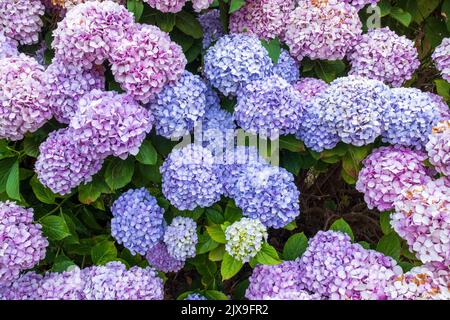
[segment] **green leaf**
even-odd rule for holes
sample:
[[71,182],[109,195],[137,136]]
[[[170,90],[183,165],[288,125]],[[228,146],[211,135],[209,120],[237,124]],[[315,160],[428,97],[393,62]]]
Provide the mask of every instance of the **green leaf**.
[[409,26],[412,20],[412,18],[411,14],[405,11],[402,8],[394,7],[392,9],[391,7],[390,16],[391,16],[402,24],[407,27]]
[[206,215],[207,217],[212,223],[217,224],[221,224],[225,222],[224,215],[223,217],[222,213],[214,209],[210,208],[209,208],[207,209],[206,210]]
[[323,80],[328,83],[332,82],[334,80],[339,76],[345,71],[345,65],[342,61],[338,60],[334,60],[336,61],[315,61],[314,69],[317,75]]
[[274,38],[276,39],[266,40],[261,40],[261,43],[266,49],[270,58],[272,59],[273,63],[277,64],[280,56],[281,54],[281,46],[280,42],[278,38]]
[[54,240],[58,241],[70,236],[70,232],[65,220],[61,217],[57,216],[48,216],[39,220],[39,222],[42,226],[42,229],[45,236],[47,236],[50,240]]
[[128,0],[127,2],[127,6],[128,10],[134,14],[135,20],[137,22],[139,22],[140,19],[144,10],[144,5],[142,1],[143,0]]
[[179,30],[188,35],[194,37],[192,38],[198,39],[202,38],[203,34],[203,31],[201,26],[195,16],[185,11],[182,11],[176,14],[176,26]]
[[241,269],[243,267],[243,263],[235,259],[226,252],[225,253],[222,260],[221,269],[222,280],[227,280],[231,278],[237,274]]
[[30,184],[35,195],[38,200],[44,203],[49,204],[54,204],[56,196],[50,189],[46,187],[38,180],[36,175],[35,174],[31,180],[30,179]]
[[441,79],[438,79],[434,81],[436,85],[437,91],[437,93],[441,96],[448,102],[450,102],[450,83],[445,80]]
[[40,139],[37,139],[36,136],[32,135],[33,136],[28,136],[24,139],[23,144],[25,154],[28,156],[35,158],[39,155],[39,147],[41,142]]
[[208,234],[204,234],[206,235],[200,235],[199,237],[199,241],[196,247],[196,251],[198,255],[203,254],[211,251],[218,247],[220,244],[212,239],[211,238]]
[[369,250],[371,247],[369,243],[364,241],[361,241],[357,243],[359,244],[365,249]]
[[283,229],[290,231],[292,231],[296,229],[297,227],[296,221],[294,220],[295,221],[291,221],[290,223],[283,227]]
[[188,62],[189,63],[190,63],[199,57],[201,53],[202,49],[200,42],[194,42],[193,46],[185,53],[186,58]]
[[242,210],[236,206],[233,200],[229,200],[225,208],[224,216],[226,221],[232,223],[241,219],[242,215]]
[[88,205],[93,203],[104,193],[111,193],[111,190],[105,182],[101,177],[97,175],[98,176],[94,176],[93,181],[87,184],[81,185],[78,188],[78,198],[81,203]]
[[303,233],[298,233],[293,235],[289,238],[285,244],[283,251],[283,259],[286,260],[294,260],[303,255],[303,254],[306,250],[308,246],[308,240],[304,233],[302,232]]
[[17,159],[12,165],[9,170],[9,173],[7,177],[6,184],[6,192],[8,196],[12,199],[21,201],[20,194],[19,185],[20,181],[19,176],[19,163]]
[[64,239],[64,242],[67,244],[79,244],[79,238],[76,230],[76,226],[72,218],[68,214],[62,213],[60,215],[64,220],[69,230],[70,236]]
[[114,159],[110,161],[106,169],[105,174],[105,180],[108,185],[112,190],[116,190],[121,188],[125,186],[131,182],[134,171],[134,160],[132,157],[128,157],[126,160]]
[[222,245],[214,249],[209,252],[208,256],[209,260],[216,262],[222,260],[225,253],[225,247],[226,246]]
[[204,292],[204,296],[210,300],[229,300],[227,296],[223,293],[219,291],[213,290],[208,290]]
[[442,6],[442,10],[441,8],[442,13],[441,14],[445,17],[447,28],[447,29],[450,33],[450,0],[445,0]]
[[244,6],[246,2],[245,0],[231,0],[230,5],[229,12],[230,14],[238,10]]
[[156,23],[158,27],[162,30],[166,32],[171,32],[175,26],[176,22],[175,14],[171,13],[158,13],[156,16]]
[[140,148],[139,152],[136,156],[136,160],[143,164],[148,165],[155,165],[157,162],[157,152],[155,148],[153,146],[150,140],[145,140],[142,144]]
[[214,225],[212,226],[206,226],[206,229],[211,238],[215,241],[219,243],[225,244],[227,242],[225,236],[225,234],[220,225]]
[[382,230],[382,232],[386,235],[392,232],[393,230],[390,223],[391,219],[391,212],[387,211],[386,212],[382,212],[380,215],[380,226]]
[[338,231],[348,234],[352,240],[353,242],[354,240],[354,235],[352,230],[350,226],[343,218],[337,220],[331,225],[329,230]]
[[430,14],[434,12],[441,2],[441,0],[416,0],[417,4],[417,14],[414,15],[414,21],[420,24],[421,23],[427,18],[431,15]]
[[116,260],[117,256],[117,250],[113,242],[106,240],[101,242],[94,246],[91,250],[91,256],[92,260],[95,265],[103,265],[111,261],[112,261]]
[[395,232],[392,232],[382,237],[378,243],[377,246],[376,250],[383,253],[388,256],[390,256],[395,259],[399,259],[401,251],[401,244],[400,240],[398,236]]
[[52,272],[58,272],[58,273],[62,272],[67,271],[68,268],[72,266],[76,266],[76,264],[70,259],[67,256],[63,255],[59,255],[59,256],[55,258],[54,263],[51,269]]
[[306,150],[304,145],[303,142],[295,138],[295,136],[291,135],[286,135],[288,136],[284,136],[280,137],[279,143],[280,149],[283,149],[288,150],[295,153],[300,152],[302,152]]
[[266,265],[276,265],[280,263],[281,263],[281,261],[275,248],[267,243],[265,241],[262,246],[261,250],[259,251],[255,257],[255,259],[258,263]]

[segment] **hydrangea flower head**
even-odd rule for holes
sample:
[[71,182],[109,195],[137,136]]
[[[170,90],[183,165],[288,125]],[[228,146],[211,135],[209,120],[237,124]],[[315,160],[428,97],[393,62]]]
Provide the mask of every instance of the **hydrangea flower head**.
[[290,55],[288,51],[282,49],[278,62],[274,65],[273,69],[273,73],[286,80],[288,83],[293,84],[299,80],[300,74],[300,70],[299,72],[300,67],[299,63],[293,58]]
[[191,293],[183,300],[191,300],[195,301],[196,300],[200,301],[204,300],[208,300],[207,298],[202,295],[198,293]]
[[328,88],[328,84],[324,81],[320,79],[314,78],[309,78],[305,77],[307,78],[302,78],[295,83],[293,84],[294,90],[295,89],[301,94],[303,102],[304,101],[309,101],[326,90]]
[[198,19],[201,26],[203,30],[203,38],[202,43],[203,45],[203,49],[207,49],[216,41],[225,34],[222,22],[220,18],[220,9],[213,9],[199,15]]
[[166,244],[168,253],[174,258],[181,261],[185,261],[187,258],[191,258],[195,257],[196,247],[198,241],[197,230],[197,225],[195,221],[191,218],[183,217],[177,217],[173,219],[172,223],[168,226],[164,235],[164,243]]
[[450,139],[450,120],[440,122],[433,128],[427,144],[426,143],[426,148],[429,158],[430,163],[433,164],[437,171],[447,176],[450,176],[450,147],[449,143]]
[[432,56],[437,68],[441,73],[444,79],[450,82],[450,38],[445,38],[442,42],[435,50]]
[[17,47],[18,45],[16,41],[6,36],[5,36],[3,31],[0,31],[0,59],[8,58],[13,57],[19,55],[18,49]]
[[151,266],[165,273],[170,272],[178,272],[184,267],[185,263],[184,261],[176,259],[169,254],[166,244],[162,241],[161,241],[150,249],[147,253],[146,258]]
[[374,6],[381,0],[340,0],[340,1],[348,3],[355,7],[358,11],[368,5]]
[[176,13],[182,10],[182,9],[186,2],[186,0],[144,0],[145,2],[149,4],[149,6],[158,10],[165,13]]

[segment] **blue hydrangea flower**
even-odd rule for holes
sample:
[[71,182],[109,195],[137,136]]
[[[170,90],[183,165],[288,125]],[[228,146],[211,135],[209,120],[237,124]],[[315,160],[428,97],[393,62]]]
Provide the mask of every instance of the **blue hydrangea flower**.
[[289,51],[282,49],[278,62],[274,65],[273,69],[273,73],[284,79],[291,84],[293,84],[300,79],[300,66],[298,62],[294,58],[290,56]]
[[220,18],[220,10],[214,9],[200,15],[199,15],[198,19],[202,27],[203,31],[203,41],[202,39],[203,48],[205,49],[209,47],[216,41],[225,34],[222,22]]
[[197,226],[196,222],[192,219],[187,217],[176,217],[168,227],[164,235],[164,243],[166,244],[168,253],[174,258],[181,261],[185,261],[187,258],[191,258],[195,257],[196,247],[198,241],[197,230],[196,232]]
[[234,139],[236,126],[234,122],[234,118],[232,114],[220,108],[220,105],[208,109],[202,119],[202,145],[209,150],[216,157],[220,157],[227,145],[229,140],[234,143]]
[[204,300],[208,300],[207,298],[202,295],[198,293],[191,293],[183,300],[193,300],[193,301],[197,300],[199,301]]

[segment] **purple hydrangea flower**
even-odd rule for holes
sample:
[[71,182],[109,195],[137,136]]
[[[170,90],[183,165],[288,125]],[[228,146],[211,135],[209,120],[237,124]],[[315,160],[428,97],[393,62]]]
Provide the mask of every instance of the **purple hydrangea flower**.
[[288,51],[282,49],[278,62],[274,64],[273,71],[274,74],[282,78],[291,84],[293,84],[299,80],[300,74],[300,65],[295,59],[291,57]]
[[316,294],[310,294],[309,292],[302,290],[294,289],[296,290],[288,290],[280,292],[269,297],[265,297],[264,300],[291,300],[289,301],[296,300],[306,301],[313,300],[321,300],[321,299],[320,295]]
[[442,42],[435,50],[432,56],[437,68],[441,73],[444,79],[450,82],[450,38],[445,38]]
[[192,293],[188,295],[187,296],[184,300],[191,300],[195,301],[196,300],[200,301],[203,300],[208,300],[207,298],[202,295],[198,293]]
[[93,146],[88,143],[76,142],[74,130],[70,128],[65,128],[50,133],[47,139],[39,147],[40,153],[35,164],[35,171],[40,182],[55,193],[63,195],[71,192],[71,190],[81,184],[90,182],[95,174],[100,171],[102,166],[104,157],[98,154]]
[[69,9],[79,4],[88,2],[92,1],[91,2],[97,1],[95,2],[111,1],[119,4],[123,4],[127,1],[125,0],[64,0],[63,3],[58,4],[64,8],[65,8]]
[[0,32],[0,59],[8,58],[18,56],[19,52],[17,47],[18,45],[16,41],[4,35],[4,33],[2,29]]
[[220,158],[223,154],[224,149],[228,146],[228,141],[234,141],[235,132],[236,126],[234,122],[234,118],[232,114],[220,108],[220,105],[208,108],[201,120],[202,138],[202,146],[211,151],[215,158]]
[[220,18],[220,10],[216,9],[212,9],[198,16],[198,20],[202,26],[203,32],[203,40],[202,38],[203,50],[208,48],[221,37],[225,34],[222,22]]
[[406,81],[411,79],[413,74],[418,68],[420,64],[417,51],[414,42],[403,36],[399,36],[387,27],[379,29],[371,29],[368,33],[361,36],[357,44],[347,56],[352,66],[349,74],[363,76],[382,81],[395,87],[399,87]]
[[286,44],[289,46],[291,55],[300,61],[306,56],[312,59],[333,60],[338,60],[343,59],[349,50],[355,46],[362,31],[362,24],[359,18],[357,10],[352,6],[339,0],[330,0],[328,1],[300,1],[296,9],[290,13],[286,29],[285,38]]
[[246,168],[245,172],[239,178],[236,185],[236,194],[234,194],[236,205],[243,210],[243,215],[247,217],[260,220],[267,227],[279,228],[283,227],[295,219],[300,214],[299,201],[300,194],[295,183],[293,175],[283,168],[267,166],[251,166]]
[[251,82],[238,91],[237,98],[237,103],[234,110],[234,116],[238,125],[248,132],[261,135],[261,136],[276,137],[280,135],[294,134],[300,125],[304,106],[300,96],[296,90],[285,80],[277,76],[273,76]]
[[142,255],[146,254],[148,250],[158,243],[163,238],[165,225],[164,216],[164,210],[158,205],[156,199],[144,188],[139,189],[131,189],[121,195],[113,204],[111,210],[113,217],[111,221],[111,234],[116,239],[119,244],[123,244],[133,254],[136,252]]
[[198,145],[191,144],[180,149],[176,149],[172,151],[163,164],[160,169],[162,176],[162,191],[164,195],[174,206],[180,210],[192,210],[198,207],[208,207],[220,200],[222,189],[222,184],[215,171],[214,162],[214,158],[210,151]]
[[415,88],[394,88],[392,92],[391,102],[388,106],[387,111],[384,116],[384,120],[387,126],[387,130],[382,134],[383,142],[394,144],[398,144],[418,149],[423,149],[428,141],[429,134],[440,119],[441,108],[433,99],[430,95]]
[[393,228],[408,244],[411,251],[416,253],[416,256],[424,263],[433,262],[448,266],[450,263],[450,181],[444,177],[437,180],[429,182],[421,186],[415,186],[403,192],[403,197],[400,197],[395,203],[395,213],[391,215],[391,224]]
[[224,36],[217,41],[214,46],[210,47],[205,56],[204,72],[210,83],[226,96],[235,95],[238,89],[243,85],[252,81],[261,79],[272,74],[273,64],[266,49],[262,46],[259,40],[256,36],[245,34],[234,34]]
[[167,248],[169,255],[176,259],[184,262],[187,258],[191,258],[195,257],[196,249],[196,245],[198,241],[197,230],[197,225],[195,221],[191,218],[185,217],[175,217],[172,221],[172,223],[168,226],[164,235],[164,242]]
[[208,9],[211,4],[212,4],[214,0],[191,0],[192,2],[193,8],[196,12],[200,12],[201,10]]
[[112,155],[125,159],[129,154],[136,155],[139,151],[141,145],[146,136],[151,130],[153,122],[153,118],[150,112],[141,106],[128,95],[114,92],[104,92],[97,90],[93,90],[79,99],[77,111],[71,120],[70,127],[74,129],[74,137],[78,143],[89,144],[100,154],[105,156]]
[[41,225],[33,223],[33,210],[24,208],[18,205],[14,202],[7,201],[0,203],[0,286],[6,286],[19,277],[20,272],[34,267],[40,260],[44,259],[48,242],[43,236],[41,229]]
[[426,145],[426,149],[428,154],[430,163],[433,164],[437,171],[445,175],[450,176],[450,146],[449,142],[450,140],[450,119],[445,121],[439,122],[437,126],[433,128],[432,132]]
[[34,272],[27,272],[15,280],[11,285],[7,286],[0,286],[0,300],[38,300],[37,292],[42,280],[42,276]]
[[0,139],[7,139],[15,141],[23,139],[25,133],[35,131],[39,128],[53,116],[49,108],[44,85],[44,69],[34,59],[23,54],[15,57],[0,59]]
[[326,90],[328,88],[328,84],[324,81],[320,79],[312,78],[303,78],[299,80],[292,86],[301,94],[301,96],[303,101],[309,101]]
[[127,93],[140,102],[146,103],[155,97],[155,95],[162,91],[165,85],[175,83],[182,75],[187,62],[180,46],[171,40],[168,33],[161,31],[158,27],[150,25],[142,25],[138,24],[127,36],[123,38],[111,52],[111,70],[116,80]]
[[42,17],[45,11],[45,7],[40,0],[0,0],[0,25],[3,30],[5,35],[17,41],[22,45],[30,45],[38,42],[39,38],[39,34],[43,25]]
[[381,0],[338,0],[340,1],[348,3],[355,7],[358,11],[359,10],[363,8],[368,5],[374,6]]
[[82,271],[77,267],[69,267],[70,270],[59,273],[53,272],[46,273],[41,280],[37,289],[36,295],[38,300],[85,300],[82,290],[85,282],[83,278]]
[[449,106],[446,102],[442,96],[429,92],[427,92],[427,93],[438,106],[440,114],[440,116],[439,116],[441,120],[445,120],[450,119],[450,111]]
[[46,81],[45,85],[48,93],[48,97],[49,105],[55,118],[62,123],[68,124],[77,110],[77,104],[79,99],[85,94],[94,89],[102,90],[105,86],[104,67],[95,67],[91,70],[85,70],[80,67],[59,62],[54,60],[50,66],[45,70]]
[[182,10],[182,9],[186,2],[186,0],[144,0],[145,2],[149,4],[149,6],[158,10],[165,13],[171,12],[172,13],[176,13]]
[[186,70],[180,79],[176,83],[166,85],[163,89],[149,105],[150,110],[154,116],[156,121],[156,133],[167,138],[178,139],[193,131],[195,123],[204,115],[206,108],[206,93],[207,89],[206,85],[199,76],[193,74]]
[[181,270],[185,265],[185,261],[175,259],[175,258],[170,255],[165,244],[161,241],[150,249],[147,253],[146,258],[151,266],[165,273],[170,272],[177,272]]
[[414,186],[421,185],[431,180],[428,170],[423,163],[427,158],[426,154],[420,151],[416,151],[400,146],[389,146],[380,148],[373,151],[372,154],[363,161],[364,167],[360,172],[356,185],[356,189],[364,194],[364,198],[370,209],[376,208],[381,211],[390,210],[394,208],[394,203],[403,190],[408,189]]

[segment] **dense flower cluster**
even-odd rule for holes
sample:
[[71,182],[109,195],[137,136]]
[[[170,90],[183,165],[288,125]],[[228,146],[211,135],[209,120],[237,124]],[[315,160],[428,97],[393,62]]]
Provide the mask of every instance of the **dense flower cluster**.
[[426,148],[429,158],[430,163],[433,164],[437,171],[450,177],[450,143],[449,145],[450,137],[450,120],[446,120],[438,123],[436,127],[433,128],[427,144]]
[[174,258],[181,261],[185,261],[187,258],[191,258],[195,256],[196,249],[196,245],[198,241],[197,232],[197,224],[193,219],[185,217],[177,217],[173,219],[172,223],[168,226],[164,235],[164,243],[166,244],[168,253]]
[[294,89],[295,89],[301,94],[302,100],[302,101],[306,101],[311,100],[316,96],[320,94],[326,90],[328,86],[328,84],[324,81],[320,79],[312,78],[302,78],[293,84]]
[[441,44],[436,48],[432,56],[438,70],[441,72],[444,79],[450,82],[450,38],[445,38]]
[[198,145],[191,144],[180,149],[176,149],[172,151],[163,164],[160,169],[162,176],[162,191],[165,197],[176,207],[180,210],[192,210],[198,207],[208,207],[220,200],[222,189],[222,184],[215,171],[214,164],[214,158],[210,151]]
[[37,293],[40,286],[43,276],[33,272],[27,272],[15,280],[12,284],[8,286],[4,286],[0,285],[0,300],[38,300]]
[[450,110],[449,106],[446,102],[443,97],[433,93],[429,92],[426,93],[431,97],[431,98],[438,108],[440,113],[440,119],[445,119],[443,120],[450,119]]
[[359,10],[363,8],[367,5],[371,5],[373,6],[377,4],[380,0],[340,0],[340,1],[348,3],[355,7],[355,8]]
[[165,243],[161,241],[150,249],[146,254],[146,258],[151,266],[163,272],[177,272],[183,268],[186,263],[182,260],[178,260],[170,255],[168,251]]
[[204,147],[211,151],[216,159],[223,155],[223,151],[229,141],[234,141],[235,131],[236,127],[233,115],[225,110],[221,109],[220,106],[214,106],[207,109],[201,121],[202,129],[202,142]]
[[285,80],[277,76],[272,76],[264,79],[251,82],[238,91],[237,98],[237,103],[235,107],[234,116],[238,125],[246,131],[251,133],[269,137],[277,137],[280,135],[294,134],[300,126],[303,108],[303,104],[300,96],[296,90]]
[[283,35],[286,25],[288,15],[295,7],[295,0],[247,0],[244,6],[232,13],[230,17],[229,28],[232,33],[249,32],[254,34],[261,38],[268,39],[272,39]]
[[290,56],[289,52],[283,49],[282,49],[277,63],[274,65],[273,70],[274,75],[277,75],[282,78],[288,82],[292,84],[299,80],[300,74],[300,66],[296,60]]
[[356,45],[358,38],[362,32],[362,24],[359,18],[357,10],[352,6],[339,0],[317,1],[304,0],[299,2],[297,8],[290,13],[284,38],[290,49],[291,55],[300,61],[306,56],[312,59],[333,60],[343,59],[349,50]]
[[389,146],[374,150],[372,154],[363,161],[364,168],[360,171],[356,187],[356,189],[364,194],[365,201],[370,209],[375,207],[381,211],[390,210],[394,208],[394,203],[403,190],[416,186],[421,185],[431,180],[424,162],[427,158],[426,154],[420,151],[414,151],[405,147],[399,146]]
[[39,33],[43,25],[42,17],[44,14],[45,8],[41,1],[42,0],[0,0],[0,27],[4,30],[5,35],[17,41],[22,45],[30,45],[38,42],[39,38]]
[[150,5],[150,7],[154,8],[162,12],[169,13],[167,12],[176,13],[180,11],[181,11],[187,0],[143,0]]
[[17,56],[19,53],[17,47],[17,42],[9,37],[5,36],[3,31],[0,31],[0,59],[2,59]]
[[198,19],[202,27],[203,31],[203,41],[202,39],[203,48],[206,49],[208,48],[215,42],[225,34],[222,22],[220,18],[220,10],[214,9],[206,12],[200,15],[199,15]]
[[21,271],[32,268],[41,260],[45,257],[46,249],[48,242],[42,235],[41,226],[38,224],[33,224],[33,210],[24,208],[13,202],[8,201],[0,203],[0,287],[8,285],[18,277]]
[[260,221],[256,219],[243,218],[240,220],[230,225],[225,231],[225,236],[227,241],[225,249],[232,257],[244,263],[249,261],[261,250],[263,242],[266,241],[268,236],[266,228]]
[[25,133],[35,131],[39,128],[53,116],[48,105],[46,90],[44,88],[44,69],[34,59],[23,54],[15,57],[0,59],[0,139],[7,139],[15,141],[23,139]]
[[192,293],[188,295],[184,300],[194,300],[192,301],[198,300],[196,301],[208,300],[207,298],[202,295],[198,293]]
[[410,249],[424,263],[433,262],[449,267],[450,261],[450,181],[444,177],[437,180],[429,182],[420,186],[416,186],[404,191],[403,196],[395,202],[395,212],[391,217],[391,225],[398,234],[407,241]]
[[52,1],[57,3],[57,4],[53,6],[62,6],[60,7],[65,8],[69,9],[79,4],[84,3],[91,1],[91,2],[96,1],[98,2],[109,1],[115,2],[119,4],[123,4],[127,1],[125,0],[49,0],[47,1],[51,3]]
[[369,30],[367,34],[362,35],[359,41],[349,54],[348,58],[352,66],[349,74],[363,76],[373,79],[379,80],[396,87],[400,87],[405,81],[409,80],[420,65],[418,54],[413,42],[404,36],[399,36],[387,27],[385,28]]
[[235,34],[224,36],[217,41],[214,46],[210,47],[205,55],[204,72],[207,78],[213,86],[226,96],[235,95],[240,87],[252,81],[262,79],[272,73],[273,64],[266,50],[261,44],[259,40],[256,36],[245,34]]
[[192,1],[193,9],[198,12],[199,12],[202,10],[206,9],[212,4],[214,0],[190,0]]
[[133,254],[137,253],[144,255],[161,240],[164,234],[165,223],[163,215],[164,211],[157,203],[156,199],[144,188],[139,189],[131,189],[121,195],[113,204],[111,210],[113,217],[111,220],[111,234],[119,243],[124,245]]

